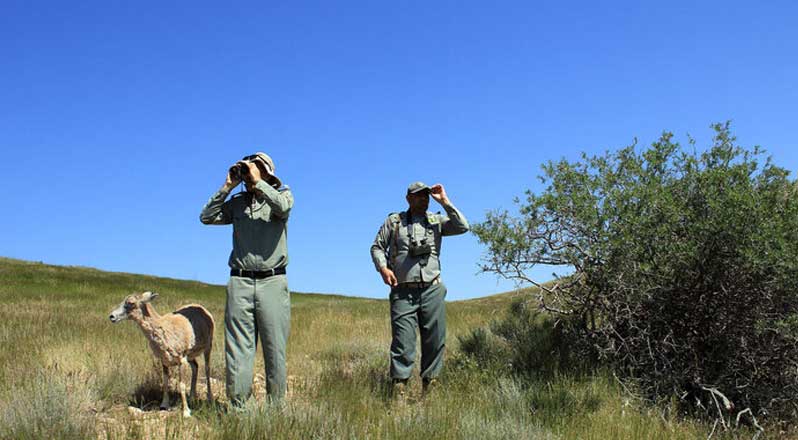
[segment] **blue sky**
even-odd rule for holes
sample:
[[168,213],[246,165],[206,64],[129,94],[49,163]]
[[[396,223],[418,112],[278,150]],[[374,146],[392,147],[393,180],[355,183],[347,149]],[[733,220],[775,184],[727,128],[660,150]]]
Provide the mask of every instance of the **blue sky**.
[[[404,190],[410,181],[443,182],[451,198],[472,223],[482,220],[487,210],[512,206],[512,199],[528,188],[539,191],[540,164],[563,157],[576,160],[580,151],[596,153],[625,146],[637,137],[644,146],[668,129],[684,141],[688,132],[706,147],[712,122],[730,120],[741,144],[765,146],[778,164],[794,171],[798,163],[795,134],[798,94],[798,6],[793,2],[440,2],[111,2],[0,2],[0,149],[0,201],[7,211],[0,218],[0,256],[225,284],[231,228],[203,226],[197,219],[201,207],[222,183],[227,167],[239,157],[261,150],[274,157],[277,174],[291,187],[297,200],[289,225],[289,283],[292,290],[386,297],[387,291],[371,264],[368,249],[387,213],[405,209]],[[464,299],[509,290],[515,286],[476,271],[483,250],[471,234],[444,240],[442,262],[450,299]]]

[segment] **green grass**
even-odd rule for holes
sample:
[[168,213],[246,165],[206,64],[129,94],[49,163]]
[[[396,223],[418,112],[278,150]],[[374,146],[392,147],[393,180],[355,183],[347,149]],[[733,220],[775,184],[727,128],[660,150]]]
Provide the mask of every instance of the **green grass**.
[[[387,301],[315,294],[292,293],[292,325],[288,348],[289,396],[282,406],[264,404],[263,387],[256,382],[256,397],[243,412],[229,413],[225,410],[223,344],[224,287],[195,282],[70,267],[60,267],[0,258],[0,439],[65,438],[195,438],[228,439],[265,438],[298,439],[322,438],[551,439],[681,439],[706,438],[712,426],[661,416],[661,411],[632,404],[615,383],[604,375],[585,377],[546,375],[538,379],[511,377],[505,372],[483,368],[459,351],[458,338],[502,315],[513,299],[526,293],[515,292],[475,300],[452,302],[447,305],[449,327],[447,365],[439,389],[422,400],[419,380],[412,380],[408,405],[396,405],[390,400],[387,368],[390,327]],[[199,379],[200,402],[193,404],[193,418],[182,420],[178,411],[158,412],[160,377],[143,336],[132,322],[110,324],[107,314],[129,293],[152,289],[162,294],[154,305],[163,314],[187,303],[203,303],[217,320],[212,366],[216,404],[204,402],[204,379]],[[714,438],[736,438],[734,433],[715,433]],[[262,357],[257,355],[256,371],[263,372]],[[144,410],[133,415],[129,406]]]

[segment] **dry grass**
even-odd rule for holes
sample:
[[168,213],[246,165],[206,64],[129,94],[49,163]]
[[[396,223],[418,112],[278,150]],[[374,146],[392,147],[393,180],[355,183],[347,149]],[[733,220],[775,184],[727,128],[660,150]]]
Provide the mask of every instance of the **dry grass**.
[[[632,406],[613,383],[601,377],[578,379],[563,377],[547,383],[515,378],[479,369],[457,351],[456,338],[500,315],[517,293],[448,304],[449,352],[442,388],[422,400],[418,379],[411,382],[409,405],[399,406],[392,404],[386,375],[390,332],[387,301],[301,293],[292,294],[292,325],[288,351],[289,395],[283,406],[265,405],[262,375],[255,380],[256,397],[243,413],[226,413],[224,389],[223,326],[217,325],[211,368],[215,402],[196,402],[191,419],[181,420],[179,411],[158,412],[160,397],[158,372],[144,339],[133,323],[110,324],[107,313],[129,292],[155,289],[162,295],[155,305],[162,314],[192,301],[203,304],[222,322],[225,288],[201,283],[0,259],[0,438],[17,439],[50,438],[207,438],[230,439],[261,438],[302,439],[314,438],[567,439],[673,439],[706,438],[711,427],[661,417],[657,411]],[[256,371],[263,371],[262,357],[258,353]],[[205,396],[202,377],[198,385],[198,396]]]

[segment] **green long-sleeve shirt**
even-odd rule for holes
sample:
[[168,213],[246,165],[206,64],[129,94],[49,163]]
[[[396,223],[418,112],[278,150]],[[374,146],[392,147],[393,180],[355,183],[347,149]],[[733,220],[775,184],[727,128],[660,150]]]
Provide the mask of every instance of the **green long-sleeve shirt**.
[[227,201],[228,191],[220,190],[212,196],[202,210],[200,220],[203,224],[214,225],[233,224],[233,246],[228,263],[231,268],[237,269],[262,271],[286,267],[288,263],[287,242],[287,222],[294,200],[291,191],[286,187],[277,190],[262,180],[257,184],[255,193],[246,192],[237,194]]
[[[374,265],[378,271],[384,267],[391,267],[399,283],[408,282],[429,282],[440,276],[440,261],[441,237],[461,234],[469,231],[469,224],[461,212],[451,204],[443,205],[447,215],[427,213],[426,218],[422,217],[412,219],[411,229],[408,228],[407,213],[405,212],[390,215],[379,230],[371,248],[371,254]],[[432,248],[429,257],[414,257],[410,255],[411,232],[418,242],[424,235]]]

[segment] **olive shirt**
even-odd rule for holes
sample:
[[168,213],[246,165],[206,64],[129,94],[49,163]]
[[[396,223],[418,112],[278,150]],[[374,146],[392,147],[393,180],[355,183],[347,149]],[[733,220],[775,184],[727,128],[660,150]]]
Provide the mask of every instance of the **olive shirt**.
[[[450,204],[443,205],[446,215],[431,213],[427,213],[425,217],[413,217],[411,224],[412,231],[408,229],[407,212],[391,214],[379,230],[371,249],[371,255],[375,266],[378,271],[385,267],[389,267],[394,273],[399,283],[412,282],[431,282],[440,275],[440,264],[439,260],[442,236],[458,235],[467,232],[469,228],[468,222],[459,210]],[[427,237],[427,243],[431,244],[431,252],[428,257],[422,256],[412,257],[409,252],[412,233],[418,243],[422,237]]]
[[287,187],[275,189],[262,179],[254,186],[257,190],[254,194],[247,192],[234,195],[229,201],[225,201],[230,191],[220,190],[211,197],[200,214],[200,219],[203,224],[215,224],[220,225],[233,224],[233,247],[228,264],[233,269],[264,271],[277,268],[283,268],[288,264],[287,243],[287,220],[294,202],[292,194]]

